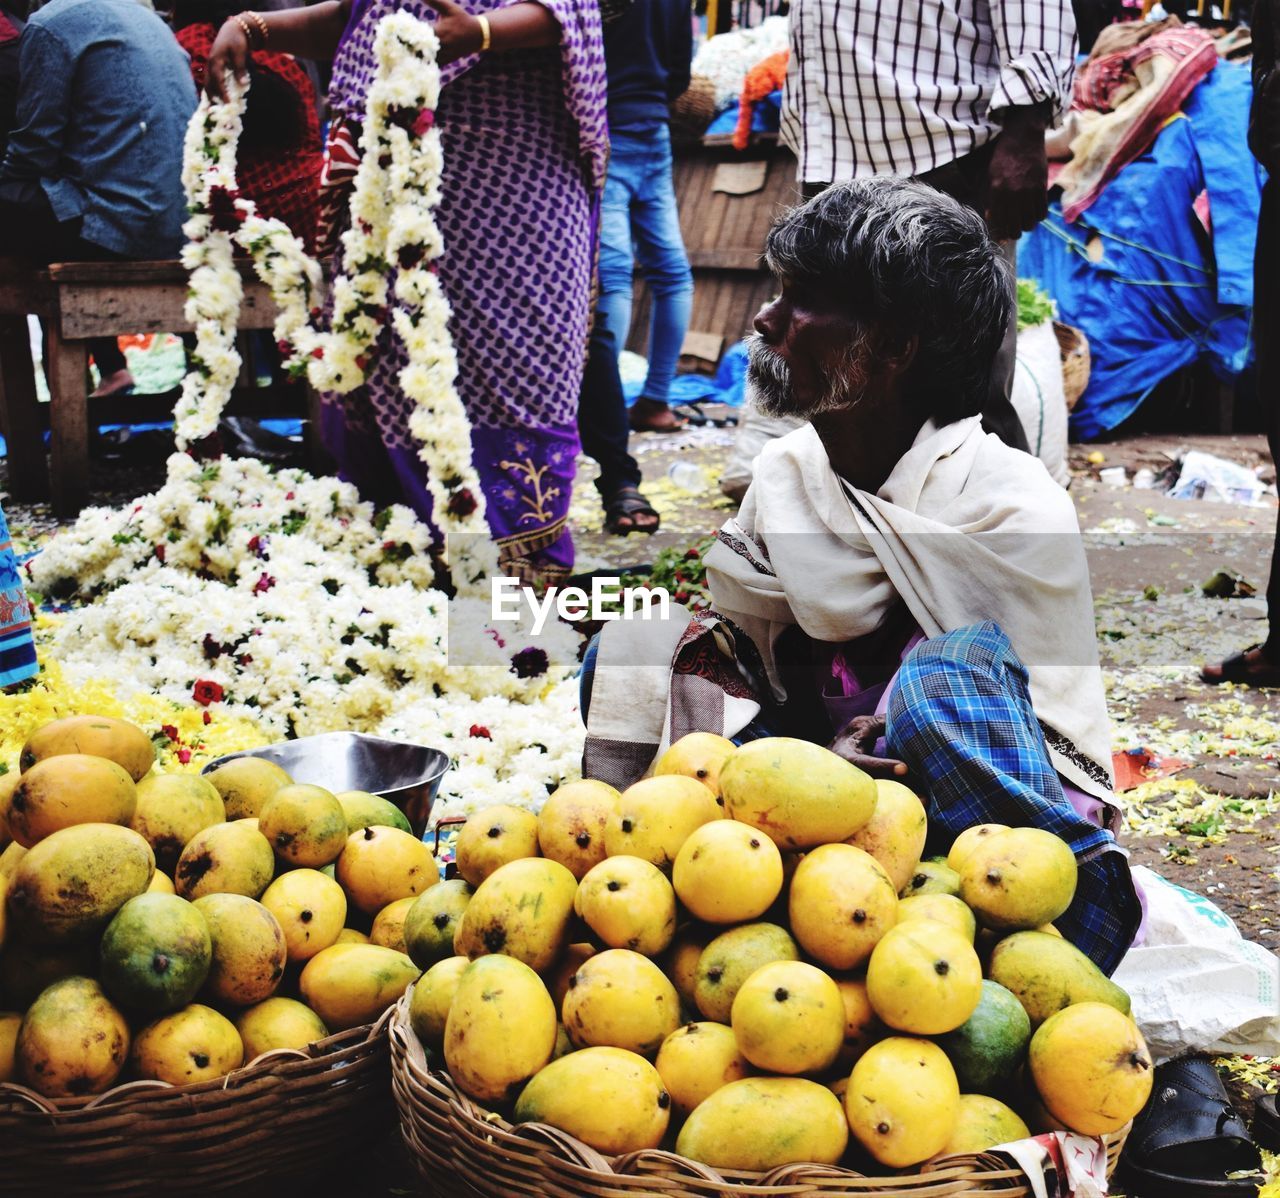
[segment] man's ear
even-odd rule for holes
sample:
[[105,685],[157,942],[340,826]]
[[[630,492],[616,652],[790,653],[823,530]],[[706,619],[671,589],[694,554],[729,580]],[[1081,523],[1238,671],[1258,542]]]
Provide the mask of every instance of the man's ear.
[[914,361],[919,348],[919,334],[905,334],[886,325],[880,325],[872,331],[871,360],[877,373],[887,376],[900,376],[908,370]]

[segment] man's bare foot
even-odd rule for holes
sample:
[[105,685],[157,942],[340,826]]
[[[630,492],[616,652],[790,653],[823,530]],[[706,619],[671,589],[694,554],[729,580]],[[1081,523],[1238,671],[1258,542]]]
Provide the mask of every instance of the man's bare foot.
[[684,430],[688,422],[673,414],[667,404],[656,400],[641,398],[630,409],[630,426],[633,431],[675,432]]
[[102,377],[98,387],[91,393],[90,398],[104,398],[126,394],[133,390],[135,380],[127,368]]
[[1231,682],[1261,688],[1280,687],[1280,668],[1264,653],[1262,645],[1255,645],[1227,659],[1223,663],[1206,665],[1200,670],[1200,677],[1204,682],[1216,685]]

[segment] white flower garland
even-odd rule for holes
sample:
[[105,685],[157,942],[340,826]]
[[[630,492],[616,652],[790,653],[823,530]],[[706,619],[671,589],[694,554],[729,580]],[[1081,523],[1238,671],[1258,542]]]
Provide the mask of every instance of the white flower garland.
[[[480,595],[499,564],[485,518],[484,496],[471,459],[470,425],[455,386],[457,363],[448,329],[450,310],[432,265],[445,249],[432,209],[439,203],[443,157],[433,115],[439,99],[438,41],[430,25],[402,11],[381,19],[375,38],[378,71],[369,92],[361,142],[362,155],[350,203],[350,226],[343,236],[343,272],[334,279],[331,331],[322,332],[313,327],[322,271],[283,222],[259,217],[253,202],[238,196],[233,169],[246,96],[231,79],[227,104],[203,100],[187,131],[183,175],[192,215],[185,229],[190,241],[182,257],[192,274],[188,316],[197,327],[197,357],[185,381],[174,425],[180,449],[196,445],[213,434],[240,367],[233,340],[241,290],[233,259],[233,243],[246,250],[280,310],[274,332],[292,374],[304,372],[318,389],[343,393],[363,383],[392,298],[397,302],[389,317],[409,356],[398,382],[415,405],[409,424],[425,464],[435,523],[443,534],[459,534],[448,549],[458,591]],[[388,273],[397,271],[393,298],[389,296]]]

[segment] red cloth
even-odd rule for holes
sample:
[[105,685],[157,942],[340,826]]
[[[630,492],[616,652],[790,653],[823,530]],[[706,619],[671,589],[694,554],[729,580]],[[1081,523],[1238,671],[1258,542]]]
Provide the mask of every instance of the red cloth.
[[[290,55],[266,51],[254,51],[251,58],[255,69],[272,72],[295,93],[302,113],[305,132],[299,144],[285,152],[242,149],[238,157],[236,173],[240,192],[256,204],[261,216],[281,219],[314,253],[319,204],[319,187],[323,158],[318,117],[311,80]],[[177,39],[190,56],[193,77],[198,89],[204,86],[208,57],[218,30],[210,23],[187,26],[176,33]]]

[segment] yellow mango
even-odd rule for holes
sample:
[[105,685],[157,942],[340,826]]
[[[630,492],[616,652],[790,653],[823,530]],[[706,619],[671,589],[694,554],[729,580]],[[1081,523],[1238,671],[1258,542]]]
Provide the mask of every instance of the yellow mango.
[[977,932],[976,918],[968,906],[958,897],[946,894],[926,893],[898,900],[898,923],[902,924],[917,919],[927,919],[946,924],[973,942]]
[[508,805],[496,805],[482,810],[471,816],[459,831],[455,849],[458,874],[475,888],[501,866],[515,860],[538,856],[538,818],[531,811]]
[[347,898],[337,882],[316,870],[298,869],[283,874],[270,885],[261,897],[261,903],[277,920],[285,936],[288,960],[292,962],[307,961],[335,943],[344,926],[347,913]]
[[733,752],[720,773],[720,787],[728,815],[771,836],[783,851],[805,849],[849,839],[872,819],[876,801],[876,787],[869,775],[822,746],[793,738],[773,737],[748,742]]
[[745,981],[734,1000],[731,1015],[732,1028],[742,1054],[756,1067],[768,1073],[790,1075],[821,1072],[834,1064],[844,1042],[845,1006],[837,985],[827,974],[807,963],[780,961],[763,966]]
[[719,778],[724,765],[737,748],[731,740],[717,734],[702,732],[687,734],[674,743],[660,756],[653,769],[654,776],[681,775],[693,778],[707,786],[719,798]]
[[225,807],[220,795],[207,779],[193,774],[151,774],[138,783],[136,807],[130,826],[151,844],[159,868],[172,876],[178,860],[187,843],[200,831],[212,825],[225,822]]
[[793,1163],[837,1164],[843,1156],[849,1139],[849,1128],[839,1101],[826,1086],[801,1078],[762,1077],[741,1079],[719,1088],[694,1110],[681,1130],[675,1147],[678,1154],[717,1169],[765,1172]]
[[627,948],[653,958],[671,944],[676,929],[676,894],[666,876],[651,862],[631,856],[615,856],[607,859],[596,866],[581,880],[575,900],[578,912],[595,934],[610,948]]
[[679,999],[672,984],[650,959],[627,949],[611,949],[588,958],[573,977],[563,1004],[563,1022],[572,1042],[579,1047],[604,1046],[628,1049],[645,1057],[654,1057],[666,1037],[680,1024]]
[[560,786],[547,800],[537,818],[537,835],[538,847],[542,855],[563,865],[579,880],[605,857],[605,827],[608,817],[616,808],[621,796],[617,790],[605,783],[591,780],[580,780]]
[[933,894],[960,896],[960,875],[944,863],[933,861],[924,861],[919,864],[906,885],[898,892],[901,899]]
[[299,990],[303,999],[321,1018],[332,1032],[376,1021],[385,1010],[399,999],[421,973],[407,955],[376,945],[332,945],[309,960],[303,969],[299,981]]
[[369,937],[371,943],[394,949],[407,955],[404,931],[404,925],[409,910],[416,901],[418,896],[410,896],[397,900],[383,908],[374,919]]
[[245,821],[215,824],[196,833],[183,849],[174,870],[175,891],[191,901],[215,893],[237,894],[258,899],[271,882],[275,867],[274,858],[269,840]]
[[411,1027],[420,1040],[429,1047],[438,1048],[442,1046],[450,1007],[462,976],[471,961],[466,957],[456,956],[438,962],[425,972],[415,983],[410,1000],[409,1013]]
[[43,726],[32,733],[20,754],[20,768],[24,773],[39,763],[57,756],[79,754],[108,759],[124,769],[135,783],[140,780],[152,769],[155,761],[155,750],[151,741],[142,730],[124,720],[94,715],[78,715],[64,718]]
[[871,819],[846,842],[864,850],[877,860],[891,880],[895,894],[908,884],[920,861],[925,845],[927,830],[927,818],[925,808],[918,796],[904,784],[892,780],[876,779],[876,803]]
[[557,1022],[554,1005],[538,974],[516,958],[494,954],[474,959],[460,977],[449,1011],[444,1034],[444,1057],[450,1075],[462,1091],[482,1103],[504,1102],[550,1061],[556,1044]]
[[829,844],[816,849],[801,859],[791,883],[788,902],[792,933],[803,949],[814,959],[836,970],[852,970],[865,964],[879,940],[896,924],[898,900],[888,873],[867,852],[848,844]]
[[318,868],[335,861],[346,845],[348,836],[346,814],[334,794],[318,785],[292,784],[280,788],[266,800],[258,812],[259,830],[279,857],[293,865]]
[[870,1046],[891,1034],[875,1013],[868,996],[865,978],[834,978],[842,1000],[845,1020],[843,1044],[836,1064],[841,1067],[851,1067]]
[[980,1094],[961,1094],[957,1119],[951,1138],[938,1153],[939,1157],[983,1153],[997,1146],[1029,1138],[1031,1133],[1025,1122],[1007,1105],[994,1098]]
[[720,932],[721,928],[698,924],[689,924],[679,930],[666,954],[663,964],[664,971],[674,984],[683,1004],[692,1010],[697,1008],[696,993],[699,959],[707,946]]
[[271,997],[239,1012],[236,1017],[235,1024],[243,1043],[245,1064],[250,1063],[262,1053],[279,1049],[303,1050],[309,1045],[326,1038],[329,1033],[320,1017],[303,1003],[284,997]]
[[441,881],[438,866],[427,845],[411,834],[392,827],[371,825],[349,836],[336,863],[336,878],[354,905],[366,914],[372,916],[397,899],[421,894]]
[[691,1022],[677,1029],[664,1040],[655,1060],[655,1065],[678,1116],[686,1117],[702,1102],[719,1088],[749,1075],[752,1071],[750,1064],[742,1054],[732,1028],[713,1022]]
[[499,953],[516,958],[538,972],[548,969],[562,953],[567,941],[577,884],[572,874],[558,863],[540,858],[524,858],[502,865],[476,889],[459,923],[455,939],[455,954],[475,958],[488,954]]
[[776,960],[798,960],[800,955],[794,939],[782,928],[769,923],[754,923],[731,929],[714,938],[699,957],[695,990],[696,1007],[706,1019],[726,1024],[730,1022],[733,1003],[741,986],[758,968]]
[[563,954],[554,967],[542,975],[548,990],[552,997],[558,1013],[563,1010],[563,1003],[575,975],[583,963],[599,951],[595,945],[587,942],[581,942],[567,946]]
[[17,1080],[16,1044],[23,1017],[21,1013],[16,1012],[0,1011],[0,1083],[13,1082]]
[[717,820],[695,829],[684,843],[676,858],[672,874],[676,895],[695,918],[718,924],[740,923],[757,918],[766,912],[781,892],[784,876],[781,854],[769,836],[747,825],[731,820]]
[[211,1008],[200,1004],[191,1004],[174,1013],[162,1016],[143,1028],[135,1038],[130,1056],[133,1071],[139,1078],[160,1080],[178,1086],[215,1080],[240,1067],[244,1059],[244,1046],[236,1027],[227,1018]]
[[416,897],[405,918],[404,926],[405,950],[422,969],[454,954],[454,942],[459,922],[474,891],[463,879],[450,879],[430,886]]
[[889,1027],[916,1035],[933,1035],[952,1031],[970,1019],[982,996],[982,968],[972,944],[957,931],[937,921],[920,920],[903,924],[887,933],[873,952],[867,968],[867,996],[880,1019]]
[[102,757],[79,755],[59,755],[36,763],[22,774],[10,796],[7,808],[7,829],[12,839],[29,848],[53,832],[73,825],[95,823],[129,826],[136,808],[137,794],[133,780],[124,768]]
[[960,1092],[954,1071],[943,1051],[929,1041],[892,1036],[869,1048],[853,1067],[845,1097],[845,1110],[853,1135],[877,1161],[892,1168],[906,1168],[936,1156],[949,1141],[958,1121]]
[[971,852],[996,833],[1010,830],[1009,826],[996,823],[989,823],[970,826],[956,837],[947,855],[946,865],[958,873]]
[[108,999],[96,981],[85,977],[67,977],[52,984],[40,994],[26,1013],[18,1031],[15,1050],[16,1072],[21,1082],[47,1097],[80,1097],[104,1092],[115,1083],[125,1064],[129,1049],[129,1030],[124,1016]]
[[605,840],[607,854],[639,856],[669,873],[684,842],[696,828],[724,816],[712,791],[700,782],[681,775],[648,778],[636,783],[622,793],[616,809],[606,819]]
[[220,794],[224,802],[227,821],[257,817],[266,801],[279,790],[292,784],[292,779],[283,768],[263,758],[255,757],[242,757],[233,759],[204,775]]
[[991,955],[987,976],[1014,994],[1025,1010],[1034,1030],[1057,1011],[1076,1003],[1089,1002],[1105,1003],[1126,1015],[1130,1014],[1130,998],[1122,988],[1104,975],[1086,955],[1063,938],[1039,931],[1026,931],[1007,936],[996,944]]
[[271,997],[283,978],[288,958],[288,948],[284,932],[275,916],[262,904],[243,894],[216,893],[197,899],[193,906],[205,917],[212,943],[212,962],[204,987],[204,994],[212,1001],[239,1007],[252,1006]]
[[959,896],[972,908],[982,925],[1002,930],[1028,930],[1053,921],[1066,911],[1074,897],[1078,871],[1072,848],[1058,837],[1040,828],[1022,827],[996,833],[973,848],[963,860]]

